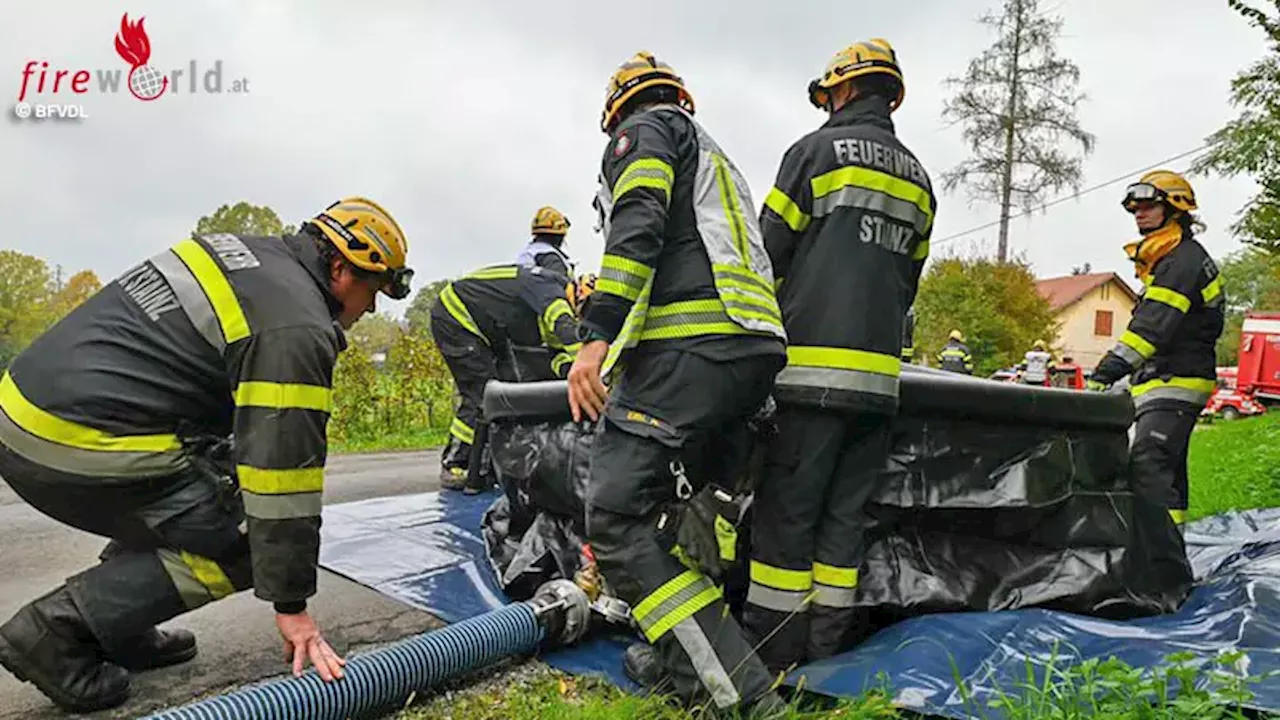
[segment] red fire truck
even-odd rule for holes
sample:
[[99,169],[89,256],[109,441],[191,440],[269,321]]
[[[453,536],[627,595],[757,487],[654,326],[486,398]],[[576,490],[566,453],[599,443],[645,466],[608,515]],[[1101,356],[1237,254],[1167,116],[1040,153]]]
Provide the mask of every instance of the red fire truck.
[[1269,404],[1280,403],[1280,312],[1261,312],[1249,311],[1243,320],[1236,377],[1236,385],[1239,390]]

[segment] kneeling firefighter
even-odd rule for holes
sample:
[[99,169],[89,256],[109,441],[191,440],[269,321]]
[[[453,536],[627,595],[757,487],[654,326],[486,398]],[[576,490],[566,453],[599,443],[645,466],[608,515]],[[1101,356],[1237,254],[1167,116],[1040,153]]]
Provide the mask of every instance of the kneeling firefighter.
[[571,302],[576,304],[577,284],[545,268],[495,264],[475,271],[446,285],[431,310],[431,334],[453,377],[461,398],[450,426],[450,438],[442,455],[441,484],[448,489],[464,489],[477,427],[482,415],[484,385],[493,378],[514,382],[564,378],[580,346],[576,316]]
[[196,654],[195,638],[187,630],[159,631],[155,625],[251,586],[256,597],[271,602],[296,675],[308,656],[326,682],[342,675],[342,663],[305,609],[315,592],[332,373],[347,330],[366,312],[373,312],[378,291],[400,300],[410,294],[406,236],[388,213],[370,200],[349,197],[328,207],[293,236],[264,238],[219,234],[189,238],[137,265],[73,310],[20,354],[0,380],[0,474],[25,501],[59,522],[112,540],[96,565],[18,611],[0,630],[0,663],[68,710],[86,712],[122,705],[131,693],[129,672],[184,662]]
[[573,266],[564,248],[571,223],[567,217],[554,207],[544,206],[536,212],[531,222],[532,238],[517,257],[516,264],[528,267],[542,267],[567,277],[573,277]]
[[[605,581],[628,603],[648,642],[627,649],[627,671],[643,684],[666,687],[689,704],[708,698],[720,710],[779,706],[768,674],[727,609],[721,590],[679,543],[673,509],[692,498],[709,476],[695,459],[708,457],[724,437],[737,433],[768,396],[785,357],[785,336],[772,285],[772,273],[744,177],[695,119],[693,99],[675,71],[645,51],[625,62],[611,77],[601,127],[611,138],[603,153],[598,207],[606,247],[597,289],[583,319],[584,344],[568,378],[574,420],[603,417],[592,450],[586,533]],[[614,381],[606,396],[604,377]]]
[[942,370],[971,375],[973,371],[973,362],[970,350],[964,341],[963,335],[959,329],[954,329],[950,332],[948,341],[938,353],[935,358]]
[[1184,177],[1168,170],[1154,170],[1127,188],[1122,204],[1133,215],[1142,238],[1124,247],[1145,289],[1120,340],[1101,360],[1089,380],[1090,389],[1102,389],[1130,374],[1130,391],[1136,411],[1135,435],[1130,452],[1130,464],[1137,491],[1161,507],[1166,507],[1175,523],[1184,523],[1188,500],[1187,454],[1190,435],[1216,384],[1215,345],[1224,328],[1224,296],[1217,266],[1195,236],[1195,229],[1204,229],[1192,211],[1198,209],[1193,189]]
[[750,577],[744,623],[772,671],[828,657],[863,631],[855,613],[855,593],[864,550],[863,506],[872,493],[890,450],[890,420],[897,411],[903,319],[914,300],[928,251],[936,205],[928,173],[897,136],[890,116],[904,99],[903,79],[894,50],[885,39],[854,43],[834,56],[822,77],[810,85],[810,102],[830,115],[826,123],[787,149],[761,215],[765,244],[780,283],[779,298],[789,343],[787,367],[777,376],[778,430],[753,507]]

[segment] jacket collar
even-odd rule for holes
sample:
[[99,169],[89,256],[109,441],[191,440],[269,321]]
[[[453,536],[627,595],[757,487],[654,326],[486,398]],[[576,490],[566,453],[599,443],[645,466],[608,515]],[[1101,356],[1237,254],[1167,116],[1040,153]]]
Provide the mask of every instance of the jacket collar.
[[853,100],[842,107],[830,117],[823,127],[838,127],[859,124],[871,124],[893,132],[894,125],[890,116],[889,103],[887,99],[879,96],[870,96]]
[[1183,228],[1176,221],[1172,220],[1159,229],[1135,241],[1124,245],[1126,254],[1135,266],[1135,277],[1141,279],[1144,285],[1149,285],[1156,264],[1178,246],[1184,238]]
[[311,236],[305,233],[300,234],[284,237],[283,242],[290,252],[298,262],[309,274],[315,282],[326,302],[331,318],[336,319],[343,307],[331,290],[328,274],[328,268],[321,255],[319,250]]

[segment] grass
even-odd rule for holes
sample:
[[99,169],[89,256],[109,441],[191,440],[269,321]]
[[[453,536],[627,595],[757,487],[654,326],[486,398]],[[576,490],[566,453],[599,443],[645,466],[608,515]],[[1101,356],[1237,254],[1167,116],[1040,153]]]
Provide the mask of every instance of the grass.
[[1192,437],[1189,455],[1189,520],[1233,510],[1280,506],[1280,405],[1264,415],[1198,426]]
[[448,429],[428,428],[417,428],[397,433],[382,434],[375,437],[355,437],[333,442],[330,447],[330,454],[346,454],[399,451],[422,450],[442,446],[446,443],[448,436]]

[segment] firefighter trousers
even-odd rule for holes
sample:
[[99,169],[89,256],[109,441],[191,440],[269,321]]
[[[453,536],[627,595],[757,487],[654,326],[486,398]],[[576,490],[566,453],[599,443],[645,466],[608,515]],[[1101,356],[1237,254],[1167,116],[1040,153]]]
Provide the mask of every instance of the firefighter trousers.
[[1185,520],[1189,497],[1187,460],[1190,437],[1197,421],[1200,407],[1171,401],[1149,408],[1143,408],[1136,417],[1135,435],[1130,449],[1130,470],[1135,492],[1160,507],[1167,508],[1175,524],[1181,525]]
[[859,631],[854,603],[860,565],[864,556],[866,519],[862,509],[876,489],[878,476],[890,451],[890,415],[851,414],[785,405],[778,410],[778,434],[767,455],[765,472],[755,496],[751,534],[750,586],[743,615],[744,625],[764,663],[774,671],[835,655],[849,633]]
[[99,558],[101,563],[67,579],[66,585],[84,621],[103,649],[128,648],[130,641],[160,623],[252,586],[252,567],[247,536],[239,531],[244,512],[237,498],[230,500],[211,480],[194,470],[180,475],[121,484],[114,479],[75,476],[34,464],[0,444],[0,474],[23,500],[42,513],[69,526],[110,539]]
[[[770,693],[771,679],[728,609],[721,590],[707,576],[677,559],[674,524],[661,519],[677,500],[676,480],[671,469],[686,448],[710,448],[707,437],[737,430],[766,398],[785,359],[782,355],[763,355],[718,363],[683,351],[652,351],[629,358],[625,374],[612,390],[598,435],[593,439],[586,533],[602,575],[615,594],[628,603],[647,641],[655,647],[665,676],[660,691],[672,693],[690,706],[710,700],[717,708],[745,707]],[[701,479],[688,475],[696,492]]]
[[488,381],[497,377],[497,361],[494,353],[484,339],[468,331],[450,315],[440,302],[432,308],[431,319],[432,336],[453,378],[460,396],[460,401],[450,425],[450,439],[442,455],[442,465],[446,468],[468,469],[476,427],[482,417],[484,387]]

